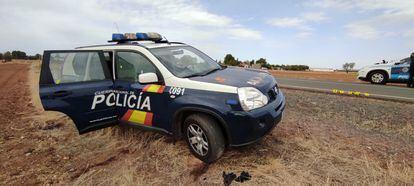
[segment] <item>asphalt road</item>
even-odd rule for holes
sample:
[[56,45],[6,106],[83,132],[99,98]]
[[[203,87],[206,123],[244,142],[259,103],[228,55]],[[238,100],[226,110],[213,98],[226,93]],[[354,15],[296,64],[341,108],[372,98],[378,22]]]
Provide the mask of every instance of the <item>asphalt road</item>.
[[279,86],[287,88],[292,88],[318,91],[329,92],[340,94],[348,94],[356,96],[370,97],[402,101],[414,102],[414,88],[401,87],[382,85],[377,85],[361,83],[346,83],[325,81],[315,80],[295,79],[291,78],[282,78],[278,77],[277,79]]

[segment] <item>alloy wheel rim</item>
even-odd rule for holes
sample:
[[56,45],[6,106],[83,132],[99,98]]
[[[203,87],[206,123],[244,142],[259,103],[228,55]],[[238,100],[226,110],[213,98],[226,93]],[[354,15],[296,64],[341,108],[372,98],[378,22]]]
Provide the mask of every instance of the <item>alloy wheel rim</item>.
[[195,152],[201,156],[205,156],[207,154],[208,150],[208,141],[206,136],[203,130],[198,125],[194,124],[190,124],[187,129],[187,135],[190,145]]
[[383,75],[379,73],[374,73],[376,74],[373,74],[372,78],[373,82],[378,83],[382,82],[384,78],[384,76]]

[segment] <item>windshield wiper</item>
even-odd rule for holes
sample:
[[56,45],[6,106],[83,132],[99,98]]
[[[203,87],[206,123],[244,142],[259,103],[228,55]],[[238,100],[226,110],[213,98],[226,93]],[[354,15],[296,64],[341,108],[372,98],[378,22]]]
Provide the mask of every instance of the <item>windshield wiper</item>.
[[186,75],[188,76],[184,76],[181,78],[189,78],[198,76],[202,76],[204,74],[194,73],[196,74]]
[[218,70],[220,70],[223,68],[215,68],[211,70],[201,74],[202,73],[197,73],[185,76],[181,77],[183,78],[187,78],[199,76],[204,76],[214,72]]
[[204,76],[210,74],[218,70],[221,70],[223,68],[215,68],[201,75]]

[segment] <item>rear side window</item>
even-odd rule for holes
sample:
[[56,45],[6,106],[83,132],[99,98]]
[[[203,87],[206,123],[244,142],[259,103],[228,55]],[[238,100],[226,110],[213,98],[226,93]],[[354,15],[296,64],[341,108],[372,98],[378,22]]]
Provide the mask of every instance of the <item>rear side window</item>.
[[156,73],[156,69],[152,63],[146,58],[140,54],[133,52],[117,52],[116,55],[116,71],[117,79],[134,82],[138,82],[138,76],[143,73],[146,73],[151,72]]
[[72,53],[51,53],[50,58],[49,67],[55,84],[68,83],[78,82],[95,81],[102,80],[106,79],[103,67],[98,52],[76,52]]

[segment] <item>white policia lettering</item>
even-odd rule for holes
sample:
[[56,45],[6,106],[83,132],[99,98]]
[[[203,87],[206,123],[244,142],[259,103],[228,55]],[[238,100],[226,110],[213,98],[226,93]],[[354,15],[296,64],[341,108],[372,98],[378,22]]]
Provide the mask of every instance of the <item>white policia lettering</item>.
[[150,97],[148,96],[142,96],[143,93],[141,92],[138,97],[136,95],[132,94],[123,94],[111,92],[107,96],[104,94],[97,94],[95,95],[92,103],[91,110],[95,109],[97,105],[105,102],[106,106],[128,107],[129,108],[134,109],[151,111],[150,102]]

